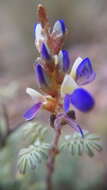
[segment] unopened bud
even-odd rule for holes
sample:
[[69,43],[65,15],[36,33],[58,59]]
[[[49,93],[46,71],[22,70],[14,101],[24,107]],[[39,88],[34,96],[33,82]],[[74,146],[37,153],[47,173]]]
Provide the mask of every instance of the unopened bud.
[[37,8],[38,8],[38,14],[37,12],[38,16],[38,19],[40,23],[41,23],[43,28],[44,28],[44,26],[48,23],[48,19],[46,11],[43,5],[41,4],[39,4]]
[[59,54],[59,61],[60,69],[65,73],[69,71],[70,69],[70,64],[71,66],[70,61],[70,60],[68,51],[64,50],[61,50]]
[[41,43],[44,42],[45,37],[43,33],[43,29],[41,24],[39,23],[34,25],[35,39],[35,45],[39,52],[40,52]]
[[49,50],[48,50],[47,46],[43,43],[41,46],[41,54],[43,59],[49,60],[50,58]]
[[53,28],[53,32],[51,33],[55,33],[57,35],[63,35],[66,31],[66,27],[64,21],[65,20],[57,20],[54,25]]
[[39,84],[41,88],[43,87],[47,87],[48,85],[47,86],[47,81],[46,74],[43,68],[40,64],[35,64],[34,67],[36,76]]

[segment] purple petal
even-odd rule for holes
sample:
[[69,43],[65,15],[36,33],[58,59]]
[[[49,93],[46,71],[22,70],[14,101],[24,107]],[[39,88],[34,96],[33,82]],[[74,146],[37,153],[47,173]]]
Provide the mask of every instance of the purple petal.
[[37,23],[34,24],[33,36],[35,39],[35,34]]
[[40,102],[34,105],[28,110],[26,111],[23,117],[27,120],[31,120],[36,116],[42,105],[42,103]]
[[82,88],[77,88],[76,91],[75,89],[71,95],[71,103],[78,109],[83,112],[87,112],[91,110],[93,107],[95,103],[93,98],[89,92]]
[[59,20],[61,27],[63,33],[65,33],[66,29],[65,23],[64,20]]
[[80,132],[82,137],[84,138],[84,134],[82,129],[77,123],[77,127],[79,131]]
[[42,66],[40,65],[42,64],[34,64],[34,68],[36,76],[37,79],[40,86],[40,87],[44,86],[42,87],[47,87],[48,85],[47,86],[47,81],[46,74]]
[[64,98],[64,105],[63,105],[65,113],[66,112],[68,112],[70,107],[70,102],[71,104],[70,97],[71,99],[70,95],[66,95]]
[[68,51],[64,50],[61,50],[59,54],[59,58],[60,66],[61,67],[63,72],[67,72],[70,71],[70,65],[71,67],[69,55]]
[[70,118],[67,118],[67,119],[69,126],[70,126],[76,130],[78,132],[80,132],[82,137],[84,137],[84,135],[83,131],[76,121]]
[[36,22],[34,25],[34,32],[35,34],[37,24]]
[[56,117],[55,122],[54,120],[54,125],[56,129],[60,129],[62,127],[62,123],[61,125],[62,121],[66,121],[66,122],[69,126],[73,128],[77,131],[80,132],[82,137],[84,137],[84,136],[83,132],[81,128],[77,123],[76,121],[70,118],[69,117],[68,115],[63,112],[63,113],[58,114]]
[[45,59],[49,60],[50,59],[50,55],[49,54],[48,49],[44,43],[43,43],[41,47],[41,54],[43,59]]
[[76,80],[79,85],[82,85],[87,84],[94,80],[96,76],[96,73],[93,71],[92,64],[89,58],[85,58],[79,65],[77,68],[76,73]]

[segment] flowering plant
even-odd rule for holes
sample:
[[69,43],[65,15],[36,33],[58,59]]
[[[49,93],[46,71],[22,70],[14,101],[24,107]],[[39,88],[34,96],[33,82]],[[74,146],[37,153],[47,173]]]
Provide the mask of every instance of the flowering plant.
[[59,120],[62,121],[62,118],[67,122],[73,127],[80,130],[82,134],[83,134],[79,127],[71,116],[70,120],[68,112],[74,109],[70,107],[71,103],[74,107],[83,112],[88,112],[93,108],[94,104],[94,100],[91,94],[80,86],[89,83],[94,80],[96,75],[93,69],[92,64],[89,58],[83,58],[78,57],[74,63],[71,62],[69,54],[67,50],[62,50],[62,46],[66,35],[67,35],[67,28],[63,20],[56,21],[52,30],[50,25],[44,8],[40,5],[38,8],[39,23],[35,25],[34,32],[35,30],[35,45],[40,54],[40,57],[38,57],[34,64],[35,75],[38,82],[39,88],[41,93],[31,88],[27,88],[26,92],[34,99],[35,104],[23,115],[26,120],[32,120],[37,114],[41,108],[45,109],[49,111],[56,116],[54,127],[59,127]]
[[[48,155],[48,161],[47,166],[48,170],[47,181],[47,189],[52,189],[52,174],[54,170],[54,164],[56,156],[60,151],[60,149],[58,146],[59,140],[63,126],[67,125],[71,127],[78,132],[81,132],[77,136],[79,141],[80,139],[85,142],[85,138],[88,132],[84,131],[77,122],[74,109],[77,109],[82,112],[88,112],[94,107],[95,103],[93,96],[86,90],[81,86],[91,82],[95,79],[96,75],[93,69],[92,62],[88,57],[84,58],[78,57],[73,64],[72,62],[69,53],[67,50],[63,49],[63,44],[68,32],[68,30],[63,20],[57,20],[53,26],[50,25],[45,9],[42,5],[38,5],[38,23],[34,26],[35,40],[35,45],[40,55],[35,61],[34,66],[35,75],[39,88],[39,92],[31,88],[27,88],[25,92],[30,95],[34,102],[33,106],[25,112],[24,116],[25,120],[31,120],[35,118],[41,109],[44,109],[50,112],[50,125],[53,129],[55,133],[51,147],[46,145],[45,146],[41,145],[40,137],[42,128],[40,126],[36,143],[34,143],[34,147],[29,147],[30,154],[29,159],[26,156],[27,162],[31,158],[31,162],[32,162],[31,166],[35,168],[35,163],[36,161],[35,156],[38,151],[42,151],[49,148]],[[27,148],[19,154],[19,156],[27,155],[28,153]],[[25,172],[27,166],[24,163],[23,167],[19,167],[22,172]],[[62,147],[66,147],[70,142],[68,136],[66,142]],[[101,146],[98,150],[98,145],[95,146],[95,142],[93,147],[99,151],[101,150]],[[91,139],[98,140],[95,136]],[[20,165],[22,158],[19,161],[18,165]],[[39,147],[39,149],[35,149],[35,147]],[[77,139],[74,136],[75,141]],[[31,155],[31,150],[33,152]]]

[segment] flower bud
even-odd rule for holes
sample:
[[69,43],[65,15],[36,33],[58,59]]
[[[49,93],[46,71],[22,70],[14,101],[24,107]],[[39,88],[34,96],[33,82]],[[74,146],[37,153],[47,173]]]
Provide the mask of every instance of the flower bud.
[[47,46],[43,43],[41,46],[41,54],[43,59],[49,60],[50,58],[49,50],[48,50]]
[[57,20],[54,25],[53,28],[53,32],[51,33],[55,33],[57,35],[63,35],[66,31],[66,27],[64,21],[65,20]]
[[35,45],[39,52],[40,52],[41,43],[44,41],[43,29],[40,23],[34,25],[35,39]]
[[47,83],[47,79],[46,74],[43,68],[40,64],[35,64],[34,67],[36,76],[39,84],[41,88],[44,87],[46,88],[48,86]]
[[83,85],[87,84],[91,82],[95,79],[96,75],[96,74],[93,69],[92,64],[89,58],[87,57],[88,58],[83,59],[79,57],[78,57],[74,63],[70,74],[76,81],[79,85]]
[[41,4],[39,4],[37,8],[37,11],[38,19],[42,25],[43,27],[48,23],[48,19],[46,11],[43,5]]
[[70,60],[69,56],[68,51],[65,50],[61,50],[59,54],[59,63],[61,70],[65,73],[69,71],[70,69]]

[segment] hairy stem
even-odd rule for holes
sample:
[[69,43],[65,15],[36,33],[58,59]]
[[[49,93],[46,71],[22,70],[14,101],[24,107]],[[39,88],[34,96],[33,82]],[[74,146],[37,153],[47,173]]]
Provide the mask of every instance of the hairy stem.
[[59,152],[58,148],[58,144],[61,133],[61,128],[59,129],[55,129],[55,136],[54,136],[52,145],[49,151],[48,157],[47,168],[47,174],[46,181],[47,189],[45,190],[52,190],[53,188],[52,179],[53,173],[54,175],[55,164],[56,156],[57,156]]

